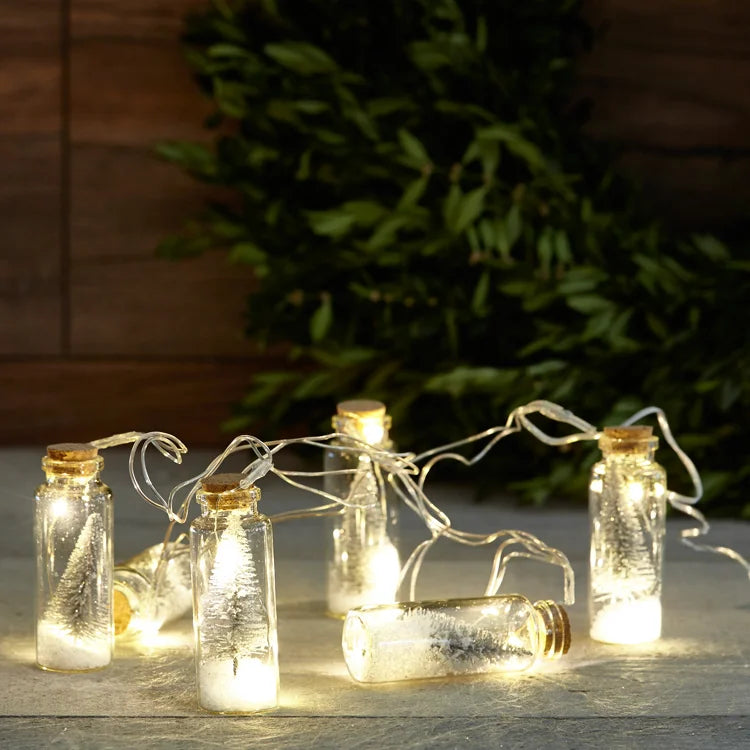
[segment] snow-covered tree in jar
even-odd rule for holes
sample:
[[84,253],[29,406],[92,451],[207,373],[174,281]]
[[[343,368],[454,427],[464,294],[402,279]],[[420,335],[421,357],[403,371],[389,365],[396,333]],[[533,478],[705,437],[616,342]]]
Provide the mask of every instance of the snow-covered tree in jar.
[[107,666],[111,662],[113,646],[112,587],[113,565],[112,537],[113,507],[111,491],[98,477],[104,463],[96,448],[87,443],[62,443],[48,446],[42,465],[47,480],[37,488],[35,495],[35,530],[37,574],[36,660],[41,668],[53,671],[87,671]]
[[278,704],[279,683],[274,563],[271,522],[257,511],[261,492],[256,486],[242,487],[243,474],[217,474],[203,479],[197,497],[203,512],[192,524],[190,534],[196,667],[199,705],[208,710],[221,713],[248,713],[275,708]]

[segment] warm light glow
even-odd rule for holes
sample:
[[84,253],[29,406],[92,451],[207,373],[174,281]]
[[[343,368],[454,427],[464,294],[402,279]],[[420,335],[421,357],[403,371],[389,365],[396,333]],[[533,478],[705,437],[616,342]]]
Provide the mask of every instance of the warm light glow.
[[664,496],[666,489],[664,485],[660,482],[656,482],[653,486],[653,493],[656,498],[660,498]]
[[[329,571],[328,607],[331,612],[337,614],[344,614],[353,608],[366,605],[391,603],[395,601],[401,569],[398,552],[395,546],[386,540],[378,546],[362,548],[356,585],[339,580],[335,571]],[[348,560],[348,554],[345,550],[339,558],[343,561]]]
[[358,416],[355,421],[357,436],[370,445],[378,445],[383,441],[385,430],[384,420],[382,415],[376,414],[377,415]]
[[191,645],[192,639],[184,633],[164,633],[160,631],[158,627],[151,624],[148,628],[138,633],[137,642],[142,646],[149,649],[171,649],[183,647]]
[[57,519],[64,518],[68,513],[69,509],[67,500],[64,498],[60,498],[53,501],[50,506],[50,512],[53,518]]
[[603,481],[600,479],[593,479],[590,484],[590,488],[591,492],[597,493],[601,493],[603,489]]
[[629,482],[627,485],[627,495],[629,500],[634,503],[640,503],[643,501],[645,492],[643,484],[640,482]]
[[245,557],[239,540],[235,534],[228,533],[224,532],[217,546],[215,561],[221,561],[219,563],[215,562],[212,572],[212,584],[218,588],[228,586],[235,578],[237,570],[245,563]]
[[591,625],[590,635],[592,639],[615,644],[633,644],[649,642],[658,639],[661,633],[661,604],[658,597],[648,597],[643,599],[615,600],[603,606],[598,610]]
[[201,706],[209,710],[225,713],[257,711],[276,707],[278,700],[278,674],[275,668],[260,659],[252,658],[239,658],[235,663],[228,659],[206,661],[200,664],[199,675],[200,682],[199,689]]

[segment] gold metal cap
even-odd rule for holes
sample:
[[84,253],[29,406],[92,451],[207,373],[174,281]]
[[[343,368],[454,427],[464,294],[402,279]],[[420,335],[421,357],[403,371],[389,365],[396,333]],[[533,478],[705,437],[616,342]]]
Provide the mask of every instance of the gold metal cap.
[[534,607],[540,614],[546,630],[544,649],[544,657],[551,659],[557,659],[568,652],[571,644],[571,633],[570,622],[566,611],[562,606],[551,600],[542,600],[534,603]]
[[261,490],[254,485],[244,488],[239,485],[247,477],[241,473],[220,473],[201,479],[201,491],[198,496],[198,500],[213,510],[230,510],[247,507],[261,499]]
[[129,601],[126,595],[119,589],[115,588],[113,594],[114,626],[114,631],[115,635],[120,635],[126,631],[130,623],[132,616],[132,609]]
[[88,443],[74,443],[64,443],[52,444],[47,446],[47,456],[52,459],[58,461],[85,461],[95,459],[98,455],[98,449]]

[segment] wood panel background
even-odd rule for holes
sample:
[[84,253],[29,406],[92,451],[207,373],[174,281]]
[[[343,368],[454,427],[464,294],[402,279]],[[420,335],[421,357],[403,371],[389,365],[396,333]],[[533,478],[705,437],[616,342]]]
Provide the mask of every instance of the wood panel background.
[[[0,442],[39,443],[62,439],[86,439],[126,429],[170,428],[191,442],[207,444],[223,440],[218,427],[245,389],[252,373],[264,366],[242,336],[244,301],[249,281],[216,256],[176,264],[153,257],[155,242],[176,227],[205,197],[202,189],[153,156],[152,145],[160,139],[204,137],[199,125],[208,107],[196,92],[177,43],[184,13],[205,0],[0,0],[0,393]],[[623,168],[642,180],[647,197],[676,220],[699,229],[747,223],[750,188],[750,2],[736,0],[588,0],[587,13],[599,36],[595,51],[581,61],[581,94],[594,100],[591,134],[623,144]]]

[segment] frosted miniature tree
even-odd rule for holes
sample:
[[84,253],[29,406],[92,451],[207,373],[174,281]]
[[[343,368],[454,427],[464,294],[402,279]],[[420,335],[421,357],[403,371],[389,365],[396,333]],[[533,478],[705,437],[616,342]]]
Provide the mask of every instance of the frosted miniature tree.
[[492,662],[511,655],[529,656],[528,650],[517,648],[508,643],[504,637],[487,629],[466,623],[447,614],[419,608],[407,612],[401,619],[399,623],[406,623],[406,628],[414,628],[414,635],[425,639],[434,655],[438,660],[451,663],[455,672],[472,671],[476,664]]
[[643,484],[630,482],[628,474],[614,465],[610,470],[611,477],[604,483],[601,503],[603,512],[611,519],[607,535],[615,542],[608,546],[616,558],[613,562],[618,576],[618,586],[621,592],[631,586],[637,589],[644,589],[652,586],[656,575],[652,540],[655,534],[652,523],[644,509],[644,505],[640,498],[629,498],[629,488],[631,484],[641,488],[644,493],[648,491]]
[[104,528],[101,515],[94,513],[89,516],[80,534],[57,587],[44,614],[44,619],[57,625],[76,638],[99,638],[106,630],[109,617],[108,601],[99,593],[101,560],[104,553]]
[[241,524],[242,518],[239,513],[232,513],[218,543],[217,550],[206,593],[202,598],[201,638],[204,657],[218,660],[231,659],[236,676],[239,660],[245,657],[264,653],[269,649],[268,616],[263,601],[263,593],[250,546]]

